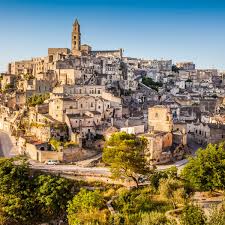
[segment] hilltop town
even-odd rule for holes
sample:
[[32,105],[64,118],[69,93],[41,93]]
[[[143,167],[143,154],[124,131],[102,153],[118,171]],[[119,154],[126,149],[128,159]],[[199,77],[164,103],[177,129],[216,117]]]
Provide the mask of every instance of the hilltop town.
[[216,69],[196,69],[194,62],[180,62],[174,63],[170,60],[147,60],[123,56],[123,49],[113,50],[92,50],[92,47],[86,44],[81,44],[81,29],[77,19],[72,26],[71,49],[65,48],[49,48],[47,56],[18,61],[9,63],[7,72],[1,74],[0,83],[1,91],[0,114],[0,128],[14,137],[18,153],[25,154],[33,160],[44,162],[50,159],[58,160],[64,162],[73,162],[93,156],[100,153],[105,141],[115,132],[122,131],[132,134],[145,136],[148,141],[148,147],[146,153],[149,165],[162,164],[183,159],[184,155],[191,154],[193,143],[204,146],[210,143],[217,143],[225,139],[225,73],[220,72]]
[[194,62],[174,62],[170,60],[149,60],[124,56],[123,48],[112,50],[93,50],[91,46],[83,44],[80,24],[76,19],[72,27],[71,42],[71,49],[57,47],[48,49],[46,56],[8,63],[8,71],[0,74],[0,158],[0,211],[0,224],[7,225],[41,225],[45,224],[64,225],[98,224],[115,225],[127,224],[136,225],[170,225],[174,224],[197,225],[207,225],[224,224],[225,216],[224,190],[225,186],[225,73],[215,69],[196,69]]

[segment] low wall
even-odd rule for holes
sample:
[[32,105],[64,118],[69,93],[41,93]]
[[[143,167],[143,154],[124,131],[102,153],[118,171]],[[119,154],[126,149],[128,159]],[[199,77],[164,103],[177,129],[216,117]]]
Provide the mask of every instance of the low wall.
[[28,143],[26,145],[26,154],[33,160],[35,160],[40,162],[44,162],[50,159],[56,160],[63,161],[63,152],[49,151],[38,150],[36,146],[32,144]]

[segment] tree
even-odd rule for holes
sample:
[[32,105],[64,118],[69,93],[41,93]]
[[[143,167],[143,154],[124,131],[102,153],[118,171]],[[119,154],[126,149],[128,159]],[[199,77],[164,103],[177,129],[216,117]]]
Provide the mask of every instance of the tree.
[[100,191],[97,190],[93,191],[88,191],[85,189],[81,189],[79,193],[69,202],[67,211],[68,213],[68,219],[69,225],[92,224],[106,224],[107,218],[107,214],[105,209],[104,211],[104,201],[103,197],[100,192]]
[[27,101],[27,105],[30,106],[34,107],[34,106],[38,105],[43,104],[45,100],[49,99],[50,96],[49,93],[44,93],[46,94],[40,94],[34,95],[28,98]]
[[220,189],[224,190],[225,186],[225,151],[224,142],[219,144],[208,144],[206,149],[199,149],[196,153],[196,157],[191,157],[182,172],[182,177],[187,180],[191,184],[192,184],[195,189],[205,191],[211,190]]
[[16,224],[25,225],[36,224],[47,219],[54,219],[59,218],[65,215],[65,210],[67,205],[67,201],[72,198],[71,194],[72,184],[66,179],[53,176],[36,174],[29,168],[29,164],[25,161],[18,158],[16,159],[0,159],[0,225],[12,225]]
[[152,78],[148,77],[143,77],[142,79],[142,83],[147,86],[151,88],[156,91],[158,91],[158,88],[163,86],[164,85],[160,82],[155,82]]
[[181,181],[171,178],[167,178],[169,179],[161,179],[160,182],[159,189],[160,195],[162,195],[166,200],[171,202],[173,206],[174,210],[176,208],[178,203],[184,203],[185,198],[186,196],[185,191],[184,189],[183,184]]
[[176,73],[179,73],[179,69],[180,70],[176,65],[172,65],[172,71]]
[[51,147],[52,145],[55,151],[59,151],[60,149],[60,147],[62,144],[63,143],[54,138],[51,138],[49,142],[51,145]]
[[163,171],[159,171],[155,170],[151,175],[150,173],[150,180],[151,186],[155,188],[157,190],[159,186],[160,182],[161,179],[165,179],[169,178],[176,179],[177,177],[177,167],[173,166],[174,167],[171,167]]
[[122,179],[129,178],[135,182],[137,187],[139,185],[137,176],[140,174],[145,174],[149,172],[146,166],[146,160],[144,155],[144,151],[147,145],[147,140],[143,137],[138,137],[132,134],[128,134],[124,132],[118,132],[113,134],[107,142],[103,151],[103,161],[110,165],[111,172],[114,178],[118,178]]
[[201,208],[192,204],[193,205],[186,205],[183,210],[181,217],[181,224],[184,225],[205,225],[206,223],[206,218],[204,214],[204,213]]
[[149,213],[145,213],[141,215],[141,219],[138,223],[138,225],[164,225],[168,224],[168,222],[164,213],[162,213],[155,211],[153,211]]
[[39,175],[39,176],[35,178],[35,196],[41,207],[41,210],[51,216],[54,215],[59,214],[64,212],[66,208],[68,200],[72,199],[72,195],[71,191],[72,187],[71,182],[70,182],[64,178],[57,177],[49,175]]
[[33,183],[31,173],[29,166],[25,161],[21,160],[16,160],[16,166],[14,159],[1,159],[0,162],[0,212],[2,224],[28,224],[35,216],[35,211],[36,205],[34,196],[32,191],[33,189]]

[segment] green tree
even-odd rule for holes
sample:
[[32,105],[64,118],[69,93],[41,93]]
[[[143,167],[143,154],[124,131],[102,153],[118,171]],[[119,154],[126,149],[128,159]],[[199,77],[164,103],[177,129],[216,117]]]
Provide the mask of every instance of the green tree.
[[71,190],[72,186],[70,182],[63,178],[47,175],[36,174],[29,168],[29,164],[25,161],[17,158],[18,159],[0,159],[0,225],[12,225],[16,224],[25,225],[36,224],[40,222],[46,221],[47,218],[51,219],[62,218],[62,215],[66,212],[67,201],[71,199]]
[[179,69],[180,70],[176,65],[172,65],[172,71],[176,73],[179,73]]
[[54,149],[54,150],[59,151],[60,147],[61,145],[62,147],[62,143],[58,140],[54,138],[51,138],[49,142]]
[[156,91],[158,91],[158,88],[163,86],[163,84],[162,83],[153,81],[153,79],[148,77],[143,77],[142,79],[142,83],[147,86],[151,88]]
[[41,94],[33,95],[27,99],[27,105],[30,106],[34,107],[34,106],[38,105],[43,104],[45,100],[49,99],[50,96],[49,93],[44,93],[46,94]]
[[204,213],[200,207],[193,205],[186,205],[183,210],[181,217],[181,224],[184,225],[206,225],[206,218],[204,214]]
[[35,199],[32,191],[33,189],[33,183],[31,173],[29,166],[26,162],[22,160],[18,160],[10,159],[0,159],[0,212],[2,224],[28,224],[35,216]]
[[171,167],[163,171],[159,171],[155,170],[151,175],[150,173],[150,180],[151,186],[155,188],[155,190],[159,190],[158,189],[160,182],[161,179],[165,179],[169,178],[176,179],[177,177],[177,167],[173,166],[174,167]]
[[66,210],[67,203],[72,197],[71,189],[72,187],[71,182],[70,182],[64,178],[57,177],[49,175],[40,175],[35,178],[35,196],[41,207],[42,212],[44,213],[44,212],[51,216],[54,215],[62,213]]
[[183,183],[180,181],[175,179],[169,178],[167,179],[161,179],[160,182],[159,189],[160,195],[162,195],[165,199],[166,200],[172,203],[174,210],[177,206],[178,203],[183,204],[185,200],[186,196],[185,189],[184,191]]
[[196,153],[196,157],[191,157],[183,170],[181,175],[185,179],[191,184],[198,190],[207,191],[209,190],[222,189],[224,190],[225,186],[225,150],[224,143],[219,143],[221,144],[208,144],[206,148],[207,149],[199,149]]
[[79,193],[69,202],[67,211],[68,213],[68,219],[69,225],[91,224],[106,224],[107,218],[107,213],[105,209],[104,211],[104,200],[102,195],[99,190],[92,191],[88,191],[85,189],[81,189]]
[[17,165],[15,165],[14,161],[16,160],[12,159],[9,159],[1,158],[0,161],[0,193],[5,194],[10,194],[14,195],[15,194],[20,196],[24,196],[28,195],[27,188],[28,190],[31,186],[30,178],[31,172],[29,168],[29,166],[27,162],[21,159]]
[[111,172],[114,177],[122,179],[129,178],[135,182],[137,187],[139,186],[138,179],[138,175],[143,174],[147,174],[149,171],[146,166],[146,160],[144,155],[144,151],[147,145],[147,140],[143,137],[138,137],[132,134],[128,134],[124,132],[117,132],[112,135],[108,141],[107,141],[103,151],[103,161],[110,165]]

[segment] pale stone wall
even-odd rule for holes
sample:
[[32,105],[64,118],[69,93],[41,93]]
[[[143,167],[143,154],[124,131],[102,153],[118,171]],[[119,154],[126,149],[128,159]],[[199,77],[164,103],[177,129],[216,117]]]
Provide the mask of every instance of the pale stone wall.
[[[171,159],[171,154],[168,150],[172,145],[173,140],[172,133],[171,133],[159,132],[161,133],[156,133],[145,135],[148,141],[148,143],[146,151],[146,157],[148,161],[150,164],[154,164],[165,163],[165,161],[170,161]],[[164,150],[168,149],[167,150],[167,151]]]
[[44,162],[50,159],[56,160],[63,161],[63,152],[49,151],[44,151],[38,150],[36,146],[32,144],[28,143],[26,143],[26,153],[32,160],[36,160],[40,162]]
[[127,133],[132,134],[139,134],[144,133],[144,125],[138,125],[140,126],[127,127],[123,127],[119,130],[124,131]]
[[63,152],[47,151],[38,151],[38,153],[40,156],[40,157],[39,161],[41,162],[45,162],[50,159],[55,160],[63,161]]
[[169,109],[167,107],[163,106],[159,105],[161,106],[155,106],[153,107],[148,109],[148,123],[149,129],[153,129],[154,131],[158,131],[171,132],[172,130],[173,125],[172,116]]
[[70,53],[70,49],[66,48],[48,48],[48,55],[63,54],[69,54]]
[[55,70],[58,78],[58,81],[62,84],[74,85],[76,82],[76,80],[81,78],[82,72],[81,70],[71,69],[57,69]]
[[32,126],[30,130],[31,134],[33,135],[40,140],[45,142],[46,140],[46,142],[49,141],[50,137],[51,139],[51,134],[50,127],[40,126],[39,124],[39,127]]
[[23,74],[30,73],[28,74],[33,74],[33,61],[31,60],[21,60],[23,61],[18,61],[10,63],[9,66],[9,72],[12,74],[18,75]]
[[123,56],[123,50],[121,49],[117,50],[110,50],[106,51],[108,50],[104,51],[91,51],[91,53],[93,56],[100,57],[111,57],[122,58]]
[[112,94],[113,93],[106,92],[102,92],[102,98],[106,99],[106,100],[120,104],[122,103],[122,101],[120,97],[117,97]]

